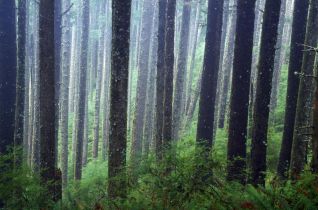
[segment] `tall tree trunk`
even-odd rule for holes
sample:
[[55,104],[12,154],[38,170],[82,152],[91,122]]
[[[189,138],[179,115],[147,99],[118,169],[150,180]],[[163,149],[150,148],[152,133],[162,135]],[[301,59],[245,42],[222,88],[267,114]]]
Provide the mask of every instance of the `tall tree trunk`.
[[[95,49],[99,49],[98,54],[98,63],[96,77],[96,83],[95,102],[95,106],[94,125],[94,130],[93,151],[93,158],[97,159],[98,155],[99,138],[100,118],[100,104],[102,81],[102,76],[104,60],[105,44],[104,46],[105,40],[106,21],[105,23],[104,21],[100,27],[100,31],[101,35],[99,39],[98,43],[96,43],[97,48]],[[101,15],[104,15],[107,11],[106,5],[109,5],[107,4],[102,4],[101,13]]]
[[165,44],[166,46],[165,40],[166,20],[166,16],[167,2],[165,1],[159,1],[158,16],[158,42],[157,65],[157,74],[156,83],[156,136],[155,144],[157,160],[161,158],[161,153],[163,141],[163,120],[164,106],[163,102],[164,94],[164,89],[165,67],[165,63],[164,59],[165,55]]
[[[72,34],[71,19],[71,14],[67,13],[63,18],[63,26],[64,24],[62,39],[63,40],[62,45],[62,59],[61,90],[61,120],[60,124],[61,134],[61,158],[62,180],[62,185],[64,189],[67,185],[68,177],[68,157],[69,151],[68,153],[69,137],[68,132],[69,116],[68,118],[69,112],[69,108],[68,104],[69,100],[69,88],[70,78],[71,58],[72,54],[71,53],[72,45],[74,45],[74,41],[75,33]],[[63,3],[63,11],[70,7],[71,2],[68,0]]]
[[[312,157],[311,168],[313,172],[317,174],[318,172],[318,52],[316,52],[316,58],[314,71],[315,75],[315,83],[316,81],[315,88],[313,108],[313,127],[312,146]],[[315,6],[316,6],[316,4],[312,5]]]
[[196,52],[198,43],[199,41],[201,28],[200,25],[200,20],[201,8],[201,4],[200,0],[198,0],[196,3],[196,8],[194,9],[196,14],[195,13],[195,18],[193,30],[194,30],[192,37],[193,41],[193,45],[191,51],[190,57],[190,61],[189,68],[190,66],[189,72],[186,97],[186,103],[185,110],[186,114],[188,113],[191,101],[192,93],[193,74],[195,69]]
[[158,44],[157,63],[157,67],[156,90],[156,140],[155,144],[156,150],[156,155],[159,160],[161,157],[162,144],[163,136],[163,103],[164,91],[165,63],[164,59],[165,55],[165,51],[166,45],[165,40],[166,18],[167,1],[159,1],[158,16],[159,16],[158,21]]
[[[23,140],[23,131],[24,133],[23,127],[24,117],[25,87],[25,71],[26,67],[25,63],[26,47],[26,4],[25,0],[19,0],[18,3],[18,10],[17,19],[18,25],[17,48],[18,60],[16,84],[16,89],[17,87],[16,94],[15,125],[15,130],[14,139],[15,147],[22,146]],[[22,161],[22,154],[15,154],[16,161]]]
[[77,127],[76,134],[76,142],[75,165],[75,172],[74,176],[75,180],[80,180],[82,175],[83,146],[84,134],[84,127],[86,99],[87,74],[88,50],[89,28],[89,17],[90,13],[89,0],[83,0],[82,15],[82,23],[81,46],[81,60],[79,76],[79,89],[78,112],[78,118],[76,126]]
[[131,156],[132,163],[134,164],[139,160],[142,153],[143,134],[145,114],[147,89],[147,85],[149,70],[149,66],[150,44],[154,9],[153,1],[149,0],[145,0],[143,5],[142,20],[141,25],[142,23],[142,28],[140,37],[140,41],[142,44],[140,48],[139,67],[137,85],[136,108],[135,117],[133,125],[132,141]]
[[[302,68],[301,68],[299,89],[297,102],[297,106],[295,120],[293,142],[292,146],[291,167],[291,179],[298,179],[300,175],[303,171],[306,163],[307,155],[307,150],[308,144],[311,140],[312,136],[311,136],[313,124],[312,123],[312,108],[314,92],[314,77],[313,79],[314,71],[314,66],[315,62],[316,52],[313,50],[306,51],[306,47],[303,55]],[[309,14],[308,16],[306,33],[305,44],[307,46],[317,46],[318,42],[318,4],[317,0],[310,0]]]
[[224,0],[215,0],[217,1],[210,0],[208,6],[207,28],[206,37],[206,41],[204,59],[203,67],[201,88],[199,105],[199,109],[197,131],[197,136],[196,138],[197,142],[204,146],[208,153],[211,150],[214,130],[215,112],[216,92],[220,58],[221,49],[222,29],[223,10]]
[[55,135],[56,135],[55,124],[55,90],[55,62],[54,31],[54,5],[55,1],[45,0],[41,0],[39,7],[39,55],[40,53],[39,64],[40,68],[39,75],[39,95],[40,105],[39,109],[40,125],[40,171],[42,180],[49,188],[50,197],[54,200],[59,200],[61,197],[61,190],[59,184],[60,173],[56,167],[56,157],[57,149]]
[[181,31],[179,43],[179,47],[177,65],[177,71],[175,84],[175,88],[173,102],[173,140],[179,140],[179,134],[182,116],[183,105],[184,85],[186,77],[187,69],[188,50],[189,46],[190,24],[191,4],[191,0],[183,0],[183,8],[181,26]]
[[291,43],[291,47],[289,60],[288,77],[287,91],[285,113],[284,125],[284,129],[278,165],[277,170],[278,176],[283,179],[287,178],[288,174],[291,156],[292,145],[296,111],[298,88],[299,90],[299,75],[294,74],[301,69],[302,65],[303,47],[298,44],[304,43],[305,39],[307,16],[309,4],[309,0],[295,0],[293,16],[292,32]]
[[282,65],[281,66],[282,62],[281,61],[283,57],[283,53],[285,52],[283,42],[283,36],[285,35],[284,30],[286,23],[286,5],[287,1],[286,0],[282,0],[281,7],[279,24],[278,29],[278,34],[276,47],[275,58],[273,74],[272,89],[271,95],[270,110],[274,111],[277,105],[279,86],[280,77]]
[[16,81],[17,71],[16,32],[15,23],[16,25],[15,6],[15,1],[1,1],[0,4],[0,120],[0,154],[4,154],[8,151],[8,147],[13,146],[14,140],[15,100],[16,102]]
[[[127,132],[127,103],[128,93],[129,61],[129,49],[130,27],[131,4],[131,0],[121,1],[123,0],[112,0],[112,10],[113,14],[112,19],[112,42],[111,65],[112,72],[111,73],[111,93],[110,97],[111,101],[110,106],[110,134],[108,164],[108,192],[110,198],[125,197],[126,193],[126,189],[125,172],[124,168],[126,164]],[[122,173],[121,179],[114,179]]]
[[252,185],[265,185],[266,161],[267,138],[270,98],[271,93],[274,62],[275,54],[275,48],[277,40],[277,32],[279,20],[281,4],[281,0],[266,0],[263,20],[263,27],[261,35],[261,40],[260,53],[258,67],[256,94],[253,118],[253,133],[252,137],[251,160],[252,171],[251,178]]
[[233,9],[234,5],[232,5],[231,8],[231,18],[229,26],[227,39],[226,42],[227,50],[226,48],[224,54],[225,52],[223,63],[224,74],[222,91],[221,95],[221,99],[219,113],[219,122],[218,127],[220,128],[224,128],[225,124],[226,112],[227,114],[228,108],[228,98],[231,80],[230,79],[233,66],[234,46],[235,39],[236,21],[236,12],[234,8]]
[[151,50],[150,55],[149,68],[148,83],[146,109],[145,121],[144,136],[143,155],[147,157],[148,154],[151,146],[154,140],[155,126],[155,99],[156,101],[155,95],[156,70],[157,62],[158,40],[157,34],[158,32],[158,2],[154,2],[154,7],[155,5],[154,12],[153,20],[152,24],[153,24],[151,36],[151,43],[150,48]]
[[245,171],[246,167],[246,138],[247,132],[248,112],[250,80],[252,60],[253,42],[253,37],[255,12],[255,0],[246,1],[244,0],[238,0],[237,5],[236,35],[234,53],[233,72],[230,108],[229,131],[228,145],[227,158],[229,162],[227,172],[227,176],[228,180],[236,180],[244,184],[246,181],[246,175]]
[[172,138],[172,106],[173,92],[173,88],[174,58],[175,60],[174,53],[175,27],[176,2],[177,0],[167,0],[167,6],[165,38],[165,54],[164,58],[165,68],[164,91],[164,104],[163,127],[163,145],[165,148],[168,147],[171,142]]

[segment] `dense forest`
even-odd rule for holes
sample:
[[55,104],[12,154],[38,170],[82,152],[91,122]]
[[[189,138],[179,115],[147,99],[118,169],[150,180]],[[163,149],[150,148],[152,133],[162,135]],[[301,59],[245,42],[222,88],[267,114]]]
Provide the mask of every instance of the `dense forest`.
[[48,210],[159,209],[210,209],[223,210],[318,209],[318,0],[0,0],[0,210]]

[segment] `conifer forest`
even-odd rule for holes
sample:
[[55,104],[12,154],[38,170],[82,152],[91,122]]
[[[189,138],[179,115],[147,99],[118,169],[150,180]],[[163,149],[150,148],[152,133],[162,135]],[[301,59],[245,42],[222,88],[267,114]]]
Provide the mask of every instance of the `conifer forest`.
[[243,210],[318,210],[318,0],[0,0],[0,210]]

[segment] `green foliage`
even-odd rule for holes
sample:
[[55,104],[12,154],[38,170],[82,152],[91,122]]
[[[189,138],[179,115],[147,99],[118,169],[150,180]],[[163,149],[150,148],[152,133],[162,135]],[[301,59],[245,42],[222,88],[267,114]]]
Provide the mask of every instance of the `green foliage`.
[[0,201],[3,201],[5,209],[15,210],[15,209],[19,210],[21,209],[28,210],[32,210],[39,209],[44,206],[52,206],[53,202],[50,200],[48,200],[47,193],[47,189],[40,185],[40,178],[34,173],[25,165],[13,167],[13,157],[12,152],[11,154],[5,155],[0,156]]

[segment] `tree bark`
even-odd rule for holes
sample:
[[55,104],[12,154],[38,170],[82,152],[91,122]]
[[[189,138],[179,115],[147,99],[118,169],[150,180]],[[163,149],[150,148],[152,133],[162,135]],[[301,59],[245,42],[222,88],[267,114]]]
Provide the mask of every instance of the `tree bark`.
[[54,35],[54,5],[55,1],[41,0],[39,7],[39,64],[40,68],[39,73],[39,104],[40,130],[40,172],[42,180],[49,188],[49,196],[56,201],[61,198],[61,189],[59,189],[59,175],[60,173],[56,167],[57,148],[55,136],[56,134],[55,125],[56,121],[55,108],[55,58]]
[[278,176],[282,179],[286,179],[288,176],[289,167],[290,163],[294,128],[296,111],[298,88],[299,90],[299,76],[294,73],[297,72],[301,69],[303,61],[302,62],[303,51],[303,47],[298,44],[300,43],[304,43],[305,39],[307,17],[309,2],[308,0],[295,0],[293,18],[290,56],[289,59],[288,78],[287,91],[285,113],[284,125],[284,129],[278,165],[277,170]]
[[271,89],[275,55],[275,48],[277,40],[277,32],[278,28],[281,4],[281,0],[266,0],[263,20],[263,26],[261,36],[260,56],[259,57],[257,79],[256,85],[257,85],[256,89],[253,119],[253,129],[251,153],[251,164],[252,168],[251,181],[253,185],[265,185],[266,161],[267,139],[268,124]]
[[230,108],[229,132],[227,158],[228,163],[227,179],[239,181],[243,184],[246,182],[246,171],[245,173],[246,165],[246,138],[247,132],[248,112],[250,81],[252,60],[253,40],[255,9],[255,0],[246,1],[244,0],[238,0],[237,5],[236,35],[234,53],[233,72]]
[[[120,0],[112,0],[112,10],[113,14],[112,19],[112,42],[111,65],[112,72],[111,73],[111,93],[110,97],[111,101],[110,106],[110,124],[111,128],[109,145],[108,166],[108,189],[109,197],[112,198],[125,197],[126,193],[126,189],[125,172],[124,168],[126,164],[127,132],[127,108],[128,88],[129,66],[129,49],[130,27],[131,1],[129,0],[124,1]],[[122,175],[120,179],[116,179],[121,173]]]
[[317,0],[311,0],[310,2],[309,13],[307,23],[306,35],[305,42],[305,50],[303,54],[302,68],[301,69],[299,89],[297,103],[296,114],[292,147],[291,166],[291,179],[298,179],[303,171],[306,163],[307,157],[307,150],[308,144],[312,138],[312,107],[314,95],[314,77],[313,79],[314,72],[314,68],[316,53],[314,50],[308,50],[306,46],[317,46],[318,42],[318,4]]
[[172,140],[172,108],[173,92],[173,88],[174,58],[175,60],[174,53],[175,27],[176,2],[177,0],[168,0],[167,3],[166,25],[165,36],[165,54],[164,58],[165,68],[164,91],[164,100],[163,131],[163,147],[165,148],[169,147]]
[[156,153],[157,159],[161,159],[162,155],[161,150],[162,152],[163,138],[163,120],[164,106],[163,102],[164,94],[164,89],[165,67],[165,63],[164,59],[165,55],[165,44],[166,46],[165,40],[166,20],[166,16],[167,2],[165,1],[159,1],[158,24],[158,46],[157,61],[156,94],[156,138],[155,143]]
[[[63,18],[63,25],[64,25],[62,37],[63,42],[62,43],[62,59],[61,90],[61,120],[60,124],[61,136],[61,158],[62,180],[62,185],[64,189],[67,185],[68,177],[68,159],[69,151],[68,153],[69,137],[68,132],[69,116],[68,118],[69,112],[69,108],[68,104],[69,100],[69,88],[70,78],[71,58],[72,54],[71,50],[75,40],[74,39],[75,35],[72,31],[71,20],[71,14],[67,13]],[[68,0],[64,2],[62,9],[65,10],[70,7],[71,2]]]
[[82,23],[81,46],[81,59],[79,75],[79,89],[78,112],[78,118],[76,126],[77,127],[76,134],[76,141],[75,164],[75,171],[74,176],[75,180],[80,180],[82,175],[82,169],[83,151],[84,129],[85,113],[86,93],[87,75],[88,49],[89,27],[89,17],[90,13],[89,10],[90,0],[84,0],[82,10]]
[[142,27],[140,37],[141,47],[140,45],[139,67],[137,85],[136,108],[135,117],[133,125],[132,143],[131,154],[131,158],[132,164],[138,163],[134,161],[139,161],[142,153],[142,146],[143,142],[145,111],[146,105],[147,85],[149,70],[149,66],[150,44],[154,9],[153,1],[149,0],[145,0],[143,6],[142,19],[142,23],[141,21]]
[[224,0],[218,0],[214,1],[210,0],[208,6],[207,28],[206,37],[206,41],[204,59],[202,77],[201,89],[200,94],[199,109],[197,131],[196,141],[203,146],[204,146],[208,153],[212,148],[212,143],[214,130],[216,94],[217,82],[219,67],[221,49],[222,29],[223,14],[223,10]]
[[177,72],[176,77],[174,94],[173,103],[173,140],[179,140],[179,134],[181,125],[183,105],[184,88],[187,70],[188,50],[189,46],[190,24],[191,4],[191,0],[183,0],[183,8],[181,26],[181,31],[179,43],[179,47],[177,65]]
[[16,30],[15,26],[16,22],[15,11],[15,1],[1,1],[0,4],[0,88],[0,145],[0,154],[6,154],[8,150],[8,147],[13,146],[14,140],[14,123],[15,115],[16,89],[17,63],[16,59],[17,57],[16,46]]

